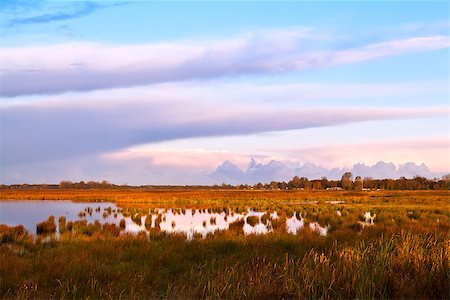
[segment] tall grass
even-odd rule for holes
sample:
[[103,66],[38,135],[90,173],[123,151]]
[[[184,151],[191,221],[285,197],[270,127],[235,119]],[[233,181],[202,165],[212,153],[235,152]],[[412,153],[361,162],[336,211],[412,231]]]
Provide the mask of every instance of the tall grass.
[[358,237],[340,240],[338,236],[320,237],[308,231],[298,236],[284,235],[253,236],[247,237],[225,234],[197,240],[187,243],[182,236],[154,235],[150,241],[144,236],[92,237],[86,240],[71,237],[57,242],[32,244],[25,252],[18,254],[4,243],[0,249],[0,259],[2,267],[2,282],[0,293],[3,298],[120,298],[153,298],[157,297],[178,298],[325,298],[449,298],[449,245],[446,232],[428,232],[417,234],[399,229],[378,229],[372,228],[365,231]]
[[361,204],[373,203],[382,204],[397,204],[406,203],[413,203],[419,206],[425,201],[434,200],[445,206],[449,198],[449,191],[320,191],[270,191],[256,190],[252,191],[244,190],[203,190],[88,190],[1,190],[0,199],[11,200],[66,200],[95,202],[100,201],[110,201],[123,204],[132,203],[134,208],[138,204],[154,203],[170,208],[187,204],[201,208],[210,208],[215,205],[219,207],[231,206],[243,209],[242,203],[257,207],[278,204],[290,205],[321,203],[328,201],[342,201],[346,203]]
[[[216,191],[168,192],[162,195],[153,192],[131,193],[129,197],[134,203],[120,202],[127,196],[118,191],[109,196],[122,205],[121,211],[141,225],[141,216],[147,215],[144,225],[149,228],[151,224],[149,210],[161,207],[170,208],[176,202],[174,213],[184,213],[186,207],[196,207],[204,211],[235,213],[244,212],[249,208],[270,212],[276,210],[279,214],[278,219],[272,219],[266,214],[261,217],[261,223],[271,223],[273,232],[263,236],[253,235],[245,236],[242,231],[244,220],[233,222],[228,231],[220,231],[204,239],[197,234],[189,243],[183,235],[162,233],[158,225],[165,219],[161,213],[157,215],[149,234],[126,235],[122,230],[127,223],[122,218],[119,225],[90,223],[85,220],[67,223],[64,217],[58,220],[61,233],[59,239],[32,238],[22,227],[0,226],[0,297],[5,298],[110,298],[140,299],[145,298],[328,298],[358,299],[389,298],[419,298],[448,299],[450,286],[449,258],[450,254],[448,193],[434,192],[360,192],[306,192],[252,192]],[[330,228],[328,236],[324,237],[306,227],[294,235],[286,234],[286,218],[292,217],[296,211],[307,222],[317,222]],[[358,222],[363,221],[367,211],[376,216],[373,226],[362,227]],[[258,217],[247,217],[247,224],[259,223]],[[324,201],[341,200],[345,202],[333,205]],[[54,218],[45,222],[54,224]]]
[[51,216],[45,221],[41,222],[36,225],[36,233],[39,234],[51,234],[56,232],[55,216]]

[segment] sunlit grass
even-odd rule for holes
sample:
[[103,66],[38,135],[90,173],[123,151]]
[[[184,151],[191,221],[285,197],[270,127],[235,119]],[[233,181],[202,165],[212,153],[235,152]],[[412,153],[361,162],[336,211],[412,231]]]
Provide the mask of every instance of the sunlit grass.
[[[121,218],[119,224],[89,223],[84,219],[69,223],[63,218],[58,219],[60,235],[58,239],[41,236],[34,238],[26,233],[23,227],[0,226],[1,297],[6,298],[213,298],[360,298],[429,298],[448,299],[450,274],[449,265],[450,250],[448,192],[350,192],[286,193],[244,192],[240,193],[194,191],[190,194],[183,191],[185,201],[177,197],[175,205],[168,194],[155,201],[120,202],[124,195],[113,194],[120,208],[117,212],[146,228],[148,233],[129,234],[124,232],[126,221]],[[261,223],[271,226],[272,231],[265,235],[243,235],[244,219],[229,224],[229,229],[209,234],[204,238],[197,232],[189,242],[182,233],[169,234],[160,230],[159,224],[165,220],[165,214],[158,208],[171,208],[174,214],[185,214],[187,208],[197,208],[203,212],[224,213],[228,217],[251,210],[267,212],[260,217],[248,216],[246,222],[250,225]],[[305,226],[295,235],[286,233],[286,219],[294,216],[305,221]],[[314,222],[329,228],[327,236],[321,236],[307,225]],[[41,222],[42,232],[54,232],[55,218]],[[203,223],[204,227],[216,222],[216,216]],[[333,205],[325,201],[344,201]],[[273,211],[277,211],[277,219],[270,216]],[[106,209],[104,213],[113,214],[113,209]],[[368,215],[372,221],[365,225]],[[155,220],[152,229],[152,213]],[[142,216],[147,216],[143,225]]]
[[310,298],[394,298],[398,297],[415,298],[448,298],[448,269],[449,247],[446,231],[422,231],[418,235],[407,230],[382,228],[369,228],[358,236],[344,233],[322,237],[309,231],[304,231],[297,236],[282,234],[271,234],[267,236],[253,236],[231,235],[225,232],[205,239],[197,238],[187,243],[183,236],[154,235],[149,241],[146,236],[117,235],[93,235],[89,238],[81,236],[67,236],[58,241],[47,243],[30,244],[23,252],[9,248],[5,242],[1,248],[2,276],[1,294],[5,297],[87,297],[102,298],[121,295],[127,298],[158,297],[174,297],[201,298],[207,297],[230,298],[248,297],[253,298],[305,297]]

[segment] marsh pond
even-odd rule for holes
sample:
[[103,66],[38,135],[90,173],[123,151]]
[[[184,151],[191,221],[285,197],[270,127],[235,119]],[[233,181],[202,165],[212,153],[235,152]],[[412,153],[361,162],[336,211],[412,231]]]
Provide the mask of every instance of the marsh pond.
[[[205,237],[218,231],[229,230],[231,226],[246,235],[255,234],[265,234],[273,231],[274,227],[282,226],[287,233],[296,234],[302,229],[307,228],[322,236],[326,236],[330,228],[330,224],[320,224],[314,221],[306,221],[307,212],[290,211],[289,213],[278,211],[260,211],[249,208],[239,210],[238,208],[146,208],[122,208],[111,202],[85,202],[38,200],[16,200],[12,201],[0,201],[0,224],[5,224],[10,226],[23,225],[27,231],[33,234],[38,234],[37,224],[44,221],[53,215],[55,222],[55,233],[61,232],[61,222],[65,223],[82,222],[86,224],[94,223],[99,224],[113,224],[118,227],[124,232],[136,233],[143,232],[148,234],[152,230],[156,230],[170,234],[184,234],[189,241],[196,235]],[[337,218],[341,216],[341,211],[335,210]],[[367,220],[368,224],[373,224],[373,218]]]

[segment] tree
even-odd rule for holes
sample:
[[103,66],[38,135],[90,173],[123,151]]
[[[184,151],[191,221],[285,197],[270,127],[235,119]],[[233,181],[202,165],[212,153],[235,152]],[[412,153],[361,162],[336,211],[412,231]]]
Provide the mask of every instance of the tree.
[[290,182],[293,189],[298,189],[300,186],[301,182],[299,177],[298,176],[294,176],[291,182]]
[[62,189],[69,189],[74,187],[74,185],[72,181],[62,181],[59,183],[59,187]]
[[278,189],[278,183],[275,181],[271,181],[271,183],[269,185],[270,189],[274,190]]
[[322,189],[326,189],[330,187],[331,187],[330,183],[327,178],[328,177],[322,177],[321,179],[321,183]]
[[339,185],[340,181],[338,180],[333,180],[329,182],[329,186],[330,188],[334,188],[339,187]]
[[361,177],[362,176],[356,176],[353,188],[356,190],[362,190],[363,188],[363,181]]
[[311,188],[311,184],[307,178],[305,177],[301,177],[300,180],[300,188],[309,189]]
[[322,189],[321,181],[319,180],[316,180],[312,181],[312,188],[316,190],[318,190]]
[[350,172],[345,172],[342,176],[341,180],[341,184],[342,188],[347,190],[351,189],[353,184],[352,182],[353,174]]
[[375,180],[374,182],[373,178],[369,177],[364,177],[363,182],[363,187],[370,189],[375,189],[376,187]]

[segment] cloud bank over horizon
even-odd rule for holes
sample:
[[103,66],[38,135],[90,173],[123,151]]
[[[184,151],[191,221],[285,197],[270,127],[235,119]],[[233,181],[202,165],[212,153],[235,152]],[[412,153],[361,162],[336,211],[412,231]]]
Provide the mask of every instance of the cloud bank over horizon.
[[[401,3],[330,4],[325,7],[315,3],[201,3],[98,2],[62,4],[57,2],[33,1],[0,4],[1,32],[0,55],[0,183],[41,182],[57,182],[61,180],[108,180],[115,183],[146,184],[189,184],[253,181],[259,178],[269,181],[297,174],[332,177],[348,167],[372,177],[421,175],[431,177],[450,170],[448,57],[450,24],[441,4],[409,4],[407,13]],[[253,158],[257,160],[250,168],[247,164]],[[134,16],[124,22],[123,15]]]
[[408,162],[397,166],[391,162],[388,163],[380,161],[371,166],[363,163],[358,163],[348,168],[327,168],[308,163],[303,164],[290,162],[291,163],[284,163],[280,161],[272,160],[267,163],[257,163],[253,158],[244,170],[240,168],[232,162],[227,160],[216,169],[210,176],[216,184],[221,183],[238,184],[247,184],[268,183],[272,181],[287,182],[295,176],[305,177],[311,180],[326,177],[330,180],[340,179],[345,172],[352,172],[353,176],[370,177],[374,179],[397,179],[401,177],[410,178],[417,176],[425,177],[430,179],[439,178],[449,173],[432,172],[424,163],[418,165],[412,162]]
[[[326,167],[306,162],[292,161],[269,160],[266,158],[256,159],[245,156],[231,155],[224,153],[216,153],[210,159],[208,164],[202,165],[192,155],[185,155],[181,161],[170,160],[167,153],[162,153],[160,157],[146,158],[135,156],[123,156],[119,154],[100,158],[86,157],[73,160],[68,164],[63,161],[40,162],[26,166],[20,165],[13,168],[5,167],[9,177],[2,175],[2,184],[31,183],[29,184],[52,183],[56,184],[64,180],[69,180],[74,182],[83,181],[107,181],[116,184],[143,185],[212,185],[225,183],[234,185],[245,184],[269,183],[273,181],[287,182],[295,176],[305,177],[311,180],[326,177],[330,180],[340,179],[343,173],[348,171],[352,172],[353,176],[370,177],[374,179],[397,179],[401,177],[412,178],[419,176],[431,179],[439,178],[450,173],[449,171],[439,172],[431,170],[423,163],[419,164],[411,162],[396,164],[389,162],[380,161],[372,165],[362,163],[358,163],[348,167]],[[60,172],[62,164],[65,164],[64,172]],[[32,174],[39,171],[40,178]],[[218,162],[227,157],[234,160],[223,160],[218,164]]]

